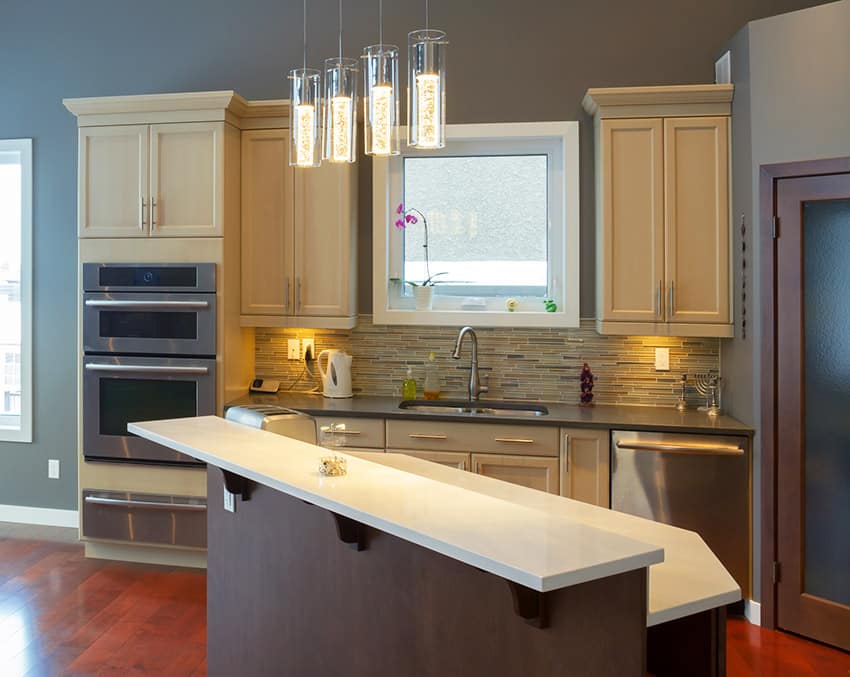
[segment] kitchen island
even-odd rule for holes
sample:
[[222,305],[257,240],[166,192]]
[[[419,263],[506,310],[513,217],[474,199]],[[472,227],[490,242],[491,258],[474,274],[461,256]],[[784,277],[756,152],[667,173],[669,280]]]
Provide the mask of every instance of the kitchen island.
[[[208,523],[208,665],[210,674],[377,675],[644,675],[647,665],[660,676],[689,665],[688,674],[723,674],[722,606],[741,598],[737,585],[695,534],[405,457],[380,454],[348,455],[348,476],[331,478],[318,474],[321,448],[212,417],[131,424],[130,431],[208,463],[208,495],[236,494],[234,513],[225,510],[225,500],[210,500]],[[663,571],[665,550],[674,552],[672,566]]]

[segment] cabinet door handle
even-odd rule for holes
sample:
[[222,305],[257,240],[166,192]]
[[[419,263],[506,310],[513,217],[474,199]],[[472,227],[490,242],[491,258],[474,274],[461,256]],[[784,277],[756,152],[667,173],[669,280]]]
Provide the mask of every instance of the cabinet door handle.
[[284,294],[284,313],[288,315],[290,312],[290,279],[288,276],[285,279]]
[[295,279],[295,303],[294,301],[295,308],[295,312],[299,313],[301,309],[301,279],[297,276]]
[[143,196],[140,196],[139,226],[140,230],[144,232],[145,224],[145,209],[147,205]]
[[564,473],[567,474],[569,473],[569,467],[570,445],[570,437],[567,433],[564,436],[564,458],[563,463],[564,469]]
[[662,306],[662,281],[659,279],[658,283],[656,295],[656,317],[661,318],[663,313]]
[[672,318],[675,313],[675,298],[674,283],[671,279],[669,291],[669,304],[670,318]]
[[495,442],[506,443],[533,444],[536,440],[529,438],[495,438]]
[[447,439],[447,434],[429,434],[413,433],[408,436],[413,439],[443,440]]
[[150,215],[150,221],[152,230],[157,224],[156,218],[157,210],[158,206],[155,197],[151,197]]

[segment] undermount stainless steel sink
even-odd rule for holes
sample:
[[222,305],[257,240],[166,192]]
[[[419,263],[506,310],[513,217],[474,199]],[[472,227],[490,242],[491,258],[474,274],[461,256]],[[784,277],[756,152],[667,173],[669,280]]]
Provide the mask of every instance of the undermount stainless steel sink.
[[494,416],[521,416],[534,417],[545,416],[549,414],[548,408],[542,405],[508,402],[486,401],[417,400],[406,400],[399,403],[399,408],[410,411],[450,414],[460,414]]

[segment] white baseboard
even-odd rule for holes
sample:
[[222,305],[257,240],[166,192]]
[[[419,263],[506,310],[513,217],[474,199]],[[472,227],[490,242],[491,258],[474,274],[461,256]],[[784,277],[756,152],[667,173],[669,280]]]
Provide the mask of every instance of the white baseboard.
[[68,510],[25,506],[5,505],[0,505],[0,522],[6,522],[50,526],[79,528],[79,514],[77,510]]
[[761,604],[753,600],[748,599],[745,600],[744,609],[745,616],[751,624],[760,626]]

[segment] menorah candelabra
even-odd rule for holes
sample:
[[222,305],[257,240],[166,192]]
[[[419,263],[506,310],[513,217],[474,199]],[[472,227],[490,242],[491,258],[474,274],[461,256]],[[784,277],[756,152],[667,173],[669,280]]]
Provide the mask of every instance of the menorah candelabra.
[[720,414],[719,393],[719,386],[720,378],[719,374],[712,372],[693,375],[695,389],[706,398],[706,405],[705,410],[709,416],[717,416]]

